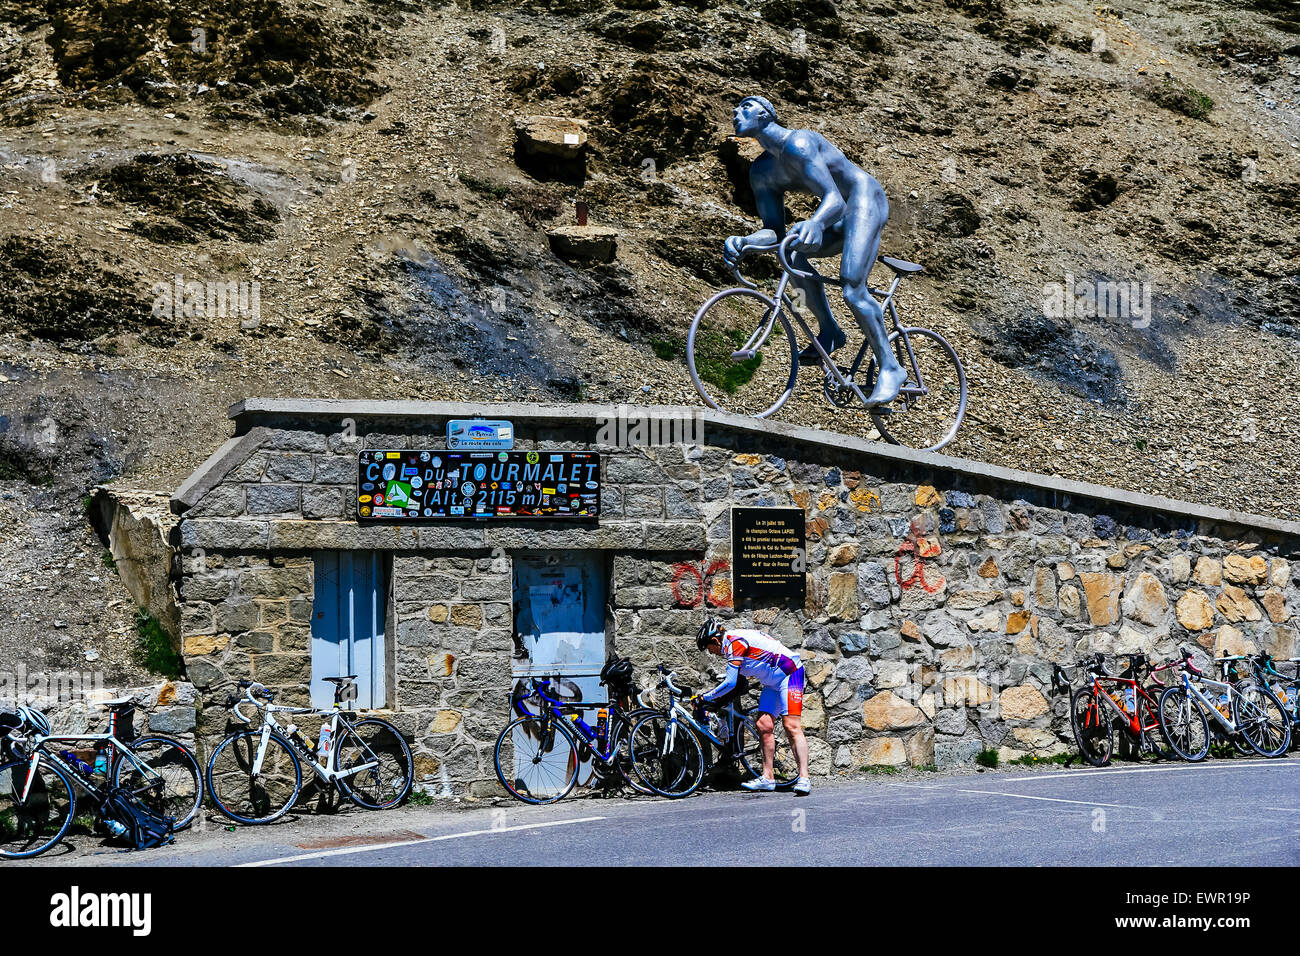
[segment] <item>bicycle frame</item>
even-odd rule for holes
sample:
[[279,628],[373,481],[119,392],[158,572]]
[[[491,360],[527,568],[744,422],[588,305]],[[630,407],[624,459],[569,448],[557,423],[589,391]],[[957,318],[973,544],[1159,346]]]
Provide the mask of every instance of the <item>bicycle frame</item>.
[[[856,356],[848,376],[844,375],[821,344],[787,294],[793,273],[786,260],[784,245],[792,236],[788,236],[781,243],[760,247],[753,247],[751,251],[777,251],[783,267],[782,274],[773,297],[776,306],[741,348],[732,353],[732,357],[738,359],[751,359],[766,343],[783,308],[790,314],[821,358],[827,375],[843,388],[856,389],[851,381],[870,349],[869,343],[864,342]],[[895,294],[903,279],[902,275],[895,275],[887,291],[869,286],[868,291],[874,296],[885,296],[880,304],[891,316],[894,330],[905,347],[912,375],[899,391],[900,396],[919,397],[929,394],[908,335],[901,323],[895,303]],[[810,265],[810,272],[801,274],[820,283],[842,286],[842,280],[823,275]],[[741,276],[738,265],[732,271],[742,285],[757,290],[759,285]]]
[[[735,729],[737,724],[744,715],[737,707],[735,699],[728,701],[726,708],[718,712],[727,722],[729,733],[727,740],[720,739],[712,734],[705,726],[698,722],[677,696],[673,695],[669,711],[698,734],[720,748],[727,748],[736,738]],[[671,714],[670,722],[674,721]]]
[[[606,750],[602,751],[598,743],[598,733],[578,714],[573,714],[566,721],[562,716],[562,712],[567,709],[589,709],[592,705],[581,702],[564,702],[548,696],[542,689],[551,682],[547,679],[540,682],[534,682],[534,693],[515,700],[514,709],[523,716],[533,716],[543,720],[556,720],[557,714],[562,717],[555,723],[563,724],[572,730],[576,730],[593,755],[606,764],[612,764],[615,759],[619,743],[613,734],[606,732]],[[541,702],[543,713],[533,714],[522,703],[535,697]],[[607,704],[612,719],[616,706]]]
[[[1229,718],[1224,716],[1215,703],[1198,688],[1187,671],[1182,670],[1182,686],[1188,693],[1189,704],[1194,698],[1203,711],[1208,712],[1228,734],[1240,733],[1240,728]],[[1204,675],[1199,675],[1195,678],[1197,682],[1227,691],[1231,702],[1240,696],[1236,687],[1229,682],[1214,679]]]
[[[252,723],[237,707],[251,701],[263,715],[258,746],[251,768],[252,775],[260,776],[271,734],[276,733],[291,744],[300,755],[306,757],[308,765],[319,778],[332,784],[340,780],[379,766],[379,760],[373,760],[341,770],[337,768],[337,756],[339,749],[341,724],[350,734],[350,722],[341,719],[345,713],[352,713],[336,708],[326,711],[310,707],[294,707],[251,700],[251,688],[248,697],[233,709],[245,723]],[[287,732],[273,716],[277,713],[296,715],[310,714],[329,718],[331,745],[325,762],[319,761],[314,753],[300,743],[294,734]]]
[[[1128,678],[1106,676],[1094,674],[1091,683],[1095,698],[1107,704],[1120,717],[1129,733],[1135,737],[1142,737],[1149,731],[1158,727],[1158,721],[1154,716],[1149,724],[1142,724],[1139,718],[1142,710],[1138,698],[1144,698],[1151,706],[1151,711],[1153,715],[1158,711],[1157,702],[1141,685],[1136,677]],[[1134,710],[1131,714],[1110,692],[1103,684],[1104,681],[1134,690]]]
[[[1300,723],[1300,668],[1295,676],[1288,677],[1280,673],[1276,668],[1276,663],[1270,656],[1262,664],[1256,659],[1252,657],[1251,662],[1256,678],[1272,689],[1287,710],[1292,723]],[[1300,663],[1300,659],[1291,658],[1281,662],[1295,664]]]
[[84,791],[97,797],[103,797],[103,789],[77,767],[72,765],[56,752],[46,748],[47,744],[86,742],[104,743],[108,745],[107,766],[110,774],[117,759],[126,759],[136,769],[146,774],[153,775],[157,781],[140,790],[147,790],[162,782],[161,778],[123,742],[116,738],[117,713],[109,712],[109,731],[99,734],[58,734],[46,736],[37,735],[32,738],[32,750],[27,777],[21,796],[22,801],[27,799],[39,762],[43,758],[61,767]]

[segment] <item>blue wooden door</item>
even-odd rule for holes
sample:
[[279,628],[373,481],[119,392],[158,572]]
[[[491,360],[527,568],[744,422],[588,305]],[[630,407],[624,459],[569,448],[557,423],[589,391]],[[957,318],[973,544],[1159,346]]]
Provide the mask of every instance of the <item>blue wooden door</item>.
[[356,674],[358,693],[354,706],[361,708],[378,708],[386,705],[385,629],[388,588],[387,564],[381,553],[369,551],[320,551],[315,553],[314,611],[312,625],[312,675],[310,688],[311,704],[327,708],[333,704],[334,686],[323,678]]

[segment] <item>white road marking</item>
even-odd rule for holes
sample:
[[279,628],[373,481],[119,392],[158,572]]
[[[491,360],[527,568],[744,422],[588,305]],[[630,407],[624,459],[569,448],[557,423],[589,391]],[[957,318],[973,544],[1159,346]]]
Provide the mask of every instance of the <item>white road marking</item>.
[[1034,782],[1069,779],[1097,779],[1103,776],[1126,774],[1168,772],[1203,772],[1266,768],[1277,769],[1300,767],[1300,760],[1275,758],[1256,760],[1234,764],[1224,764],[1181,763],[1176,765],[1127,768],[1095,768],[1090,770],[1044,771],[1034,774],[1019,775],[1013,778],[1004,778],[1004,782]]
[[1145,808],[1129,805],[1122,805],[1092,801],[1084,801],[1045,797],[997,791],[951,788],[956,792],[972,794],[992,795],[1022,799],[1064,803],[1095,807],[1102,807],[1144,810]]
[[266,860],[254,861],[238,864],[239,867],[258,867],[326,858],[330,857],[397,848],[461,838],[583,823],[605,820],[603,816],[588,817],[555,821],[549,821],[505,827],[483,829],[424,838],[417,840],[398,841],[384,844],[340,848]]
[[1294,808],[1286,808],[1266,807],[1262,809],[1275,811],[1284,812],[1300,813],[1300,809]]

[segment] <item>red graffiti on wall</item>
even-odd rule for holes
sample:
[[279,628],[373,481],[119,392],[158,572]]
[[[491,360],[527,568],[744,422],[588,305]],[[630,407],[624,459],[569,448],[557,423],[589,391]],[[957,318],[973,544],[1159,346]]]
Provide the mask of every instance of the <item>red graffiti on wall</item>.
[[732,608],[731,583],[729,577],[729,563],[725,560],[717,560],[707,565],[682,562],[675,565],[671,586],[675,601],[679,606],[697,608],[702,605],[719,608]]
[[[928,593],[935,593],[945,585],[945,579],[941,574],[936,582],[927,581],[925,573],[925,560],[936,558],[941,554],[942,550],[937,537],[930,539],[924,536],[925,529],[921,519],[915,518],[911,521],[907,537],[895,555],[895,576],[901,588],[908,590],[918,584]],[[911,574],[905,579],[901,571],[904,554],[911,554],[912,566]]]

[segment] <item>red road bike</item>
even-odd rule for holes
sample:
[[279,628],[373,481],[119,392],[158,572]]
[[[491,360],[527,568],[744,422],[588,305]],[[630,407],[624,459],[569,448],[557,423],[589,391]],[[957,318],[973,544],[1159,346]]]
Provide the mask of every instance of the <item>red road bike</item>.
[[[1081,665],[1088,679],[1070,698],[1071,727],[1082,756],[1088,763],[1099,767],[1107,765],[1114,754],[1120,733],[1125,734],[1138,754],[1150,753],[1163,758],[1173,756],[1159,723],[1158,695],[1168,687],[1153,675],[1179,665],[1176,661],[1154,667],[1143,654],[1125,655],[1129,666],[1118,676],[1108,674],[1103,655],[1099,653]],[[1070,683],[1061,667],[1054,664],[1053,682],[1059,691],[1068,692]],[[1149,678],[1152,686],[1144,686],[1143,680]]]

